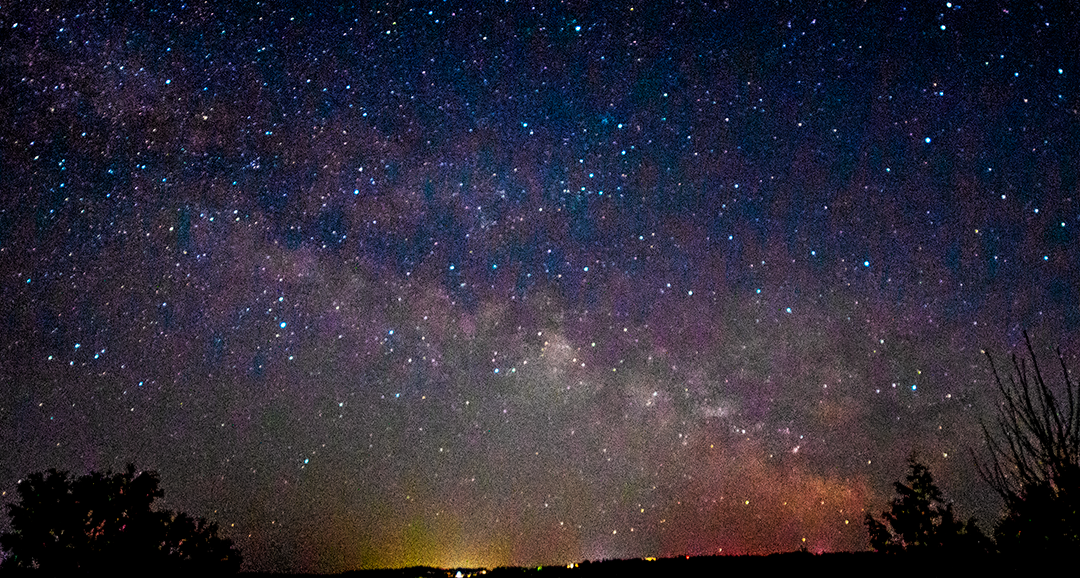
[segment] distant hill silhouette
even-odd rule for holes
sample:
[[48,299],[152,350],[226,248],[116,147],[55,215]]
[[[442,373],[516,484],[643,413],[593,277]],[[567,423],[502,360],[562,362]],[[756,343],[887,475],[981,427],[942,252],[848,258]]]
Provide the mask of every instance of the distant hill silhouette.
[[[806,552],[781,553],[762,556],[707,556],[662,558],[654,560],[626,559],[582,562],[573,566],[501,567],[492,569],[462,568],[443,569],[423,566],[398,569],[348,571],[335,575],[350,578],[456,578],[459,571],[461,578],[505,578],[526,575],[537,578],[552,577],[570,577],[574,578],[651,576],[664,577],[701,576],[751,576],[763,572],[774,575],[785,572],[817,571],[843,575],[902,576],[936,573],[961,566],[966,573],[998,573],[1009,568],[998,555],[963,556],[908,554],[887,554],[866,551],[814,554]],[[1039,568],[1039,560],[1028,560],[1016,564],[1024,569]],[[244,574],[253,578],[285,578],[288,574]],[[311,574],[296,575],[307,577]]]

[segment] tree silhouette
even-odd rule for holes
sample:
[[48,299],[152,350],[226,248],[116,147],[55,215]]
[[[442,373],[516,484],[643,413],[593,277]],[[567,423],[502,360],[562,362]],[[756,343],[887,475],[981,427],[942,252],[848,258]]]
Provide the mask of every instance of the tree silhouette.
[[1074,551],[1080,546],[1080,388],[1071,380],[1060,347],[1057,351],[1065,386],[1066,401],[1063,405],[1044,380],[1026,330],[1024,336],[1031,364],[1012,354],[1012,372],[1008,377],[1008,386],[1002,381],[990,354],[986,352],[1001,399],[997,419],[1000,437],[991,434],[985,423],[981,425],[992,457],[988,464],[976,462],[982,477],[1005,501],[1006,514],[994,531],[998,546],[1002,552],[1044,555]]
[[893,499],[890,510],[882,513],[883,523],[867,512],[865,519],[872,549],[879,552],[894,553],[908,552],[937,553],[947,551],[972,553],[988,551],[988,541],[972,519],[965,524],[956,520],[951,503],[945,502],[940,490],[934,483],[928,468],[922,464],[912,455],[908,460],[911,471],[907,476],[907,485],[900,482],[893,483],[898,495]]
[[156,472],[136,473],[134,465],[128,464],[126,472],[113,475],[96,472],[69,480],[67,473],[51,469],[46,472],[32,474],[17,484],[19,502],[7,505],[13,531],[0,535],[0,545],[8,552],[3,568],[35,568],[50,574],[84,573],[89,571],[148,570],[184,573],[211,571],[217,573],[239,571],[241,554],[232,547],[231,539],[217,537],[217,525],[185,514],[150,509],[154,499],[163,496]]

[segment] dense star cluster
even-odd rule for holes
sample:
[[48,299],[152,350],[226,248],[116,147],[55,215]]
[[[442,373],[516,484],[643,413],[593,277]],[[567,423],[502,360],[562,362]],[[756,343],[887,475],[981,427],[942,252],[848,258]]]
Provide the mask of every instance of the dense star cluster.
[[168,506],[216,521],[243,552],[245,569],[335,572],[364,566],[550,564],[600,558],[867,549],[863,516],[884,508],[912,450],[919,452],[960,514],[993,523],[1001,506],[975,473],[970,454],[987,455],[978,419],[991,419],[997,398],[982,349],[1002,355],[1021,346],[1027,328],[1041,356],[1059,344],[1074,368],[1080,331],[1080,84],[1080,14],[1026,3],[876,2],[824,7],[802,2],[527,2],[511,0],[280,9],[264,3],[5,3],[0,12],[0,489],[9,501],[19,479],[36,470],[121,471],[127,462],[159,471]]

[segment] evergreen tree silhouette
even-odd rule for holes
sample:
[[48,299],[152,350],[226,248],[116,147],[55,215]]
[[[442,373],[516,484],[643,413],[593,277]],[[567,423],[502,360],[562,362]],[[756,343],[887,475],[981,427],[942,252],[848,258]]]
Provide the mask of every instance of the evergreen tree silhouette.
[[152,502],[163,495],[156,472],[136,473],[134,465],[128,464],[126,472],[113,475],[96,472],[72,479],[64,472],[51,469],[46,472],[32,474],[17,484],[19,502],[7,505],[13,531],[0,535],[0,546],[8,552],[3,568],[37,569],[48,574],[65,574],[103,571],[112,574],[140,570],[158,573],[235,572],[239,570],[241,556],[228,539],[217,537],[217,525],[182,513],[151,510]]
[[906,479],[907,483],[895,482],[894,486],[898,495],[893,499],[890,510],[882,513],[883,522],[878,520],[868,512],[865,519],[872,548],[876,551],[890,553],[939,553],[947,551],[971,553],[989,551],[989,542],[971,518],[966,524],[957,520],[951,504],[945,501],[928,468],[917,460],[913,454],[907,461],[911,470]]

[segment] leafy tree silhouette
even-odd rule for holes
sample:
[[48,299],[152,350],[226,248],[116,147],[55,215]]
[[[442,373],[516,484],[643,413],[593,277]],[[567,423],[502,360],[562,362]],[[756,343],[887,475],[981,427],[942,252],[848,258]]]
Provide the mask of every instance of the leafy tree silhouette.
[[872,548],[876,551],[890,553],[939,553],[947,551],[968,553],[985,552],[989,550],[989,542],[972,518],[965,524],[956,519],[951,503],[946,503],[940,490],[935,484],[928,468],[919,462],[914,454],[908,460],[911,471],[906,478],[907,484],[899,482],[893,483],[898,495],[892,502],[891,510],[882,513],[883,522],[878,520],[868,512],[865,519]]
[[1031,364],[1012,355],[1012,372],[1008,377],[1008,386],[1003,382],[990,354],[986,352],[998,390],[1002,398],[997,417],[1000,437],[991,434],[985,423],[981,425],[992,457],[988,464],[976,462],[982,477],[1005,501],[1006,514],[994,530],[998,548],[1005,553],[1045,556],[1077,551],[1080,546],[1080,384],[1071,380],[1060,347],[1057,352],[1064,380],[1066,398],[1063,404],[1043,378],[1028,335],[1025,330],[1024,337]]
[[35,568],[50,574],[85,573],[89,571],[145,570],[182,573],[208,571],[219,573],[238,571],[242,559],[230,539],[217,537],[217,525],[185,514],[150,509],[154,499],[163,496],[156,472],[136,473],[134,465],[128,464],[126,472],[113,475],[96,472],[69,480],[67,473],[51,469],[43,473],[33,473],[17,485],[19,502],[7,505],[13,531],[0,535],[0,544],[8,553],[3,564],[4,569]]

